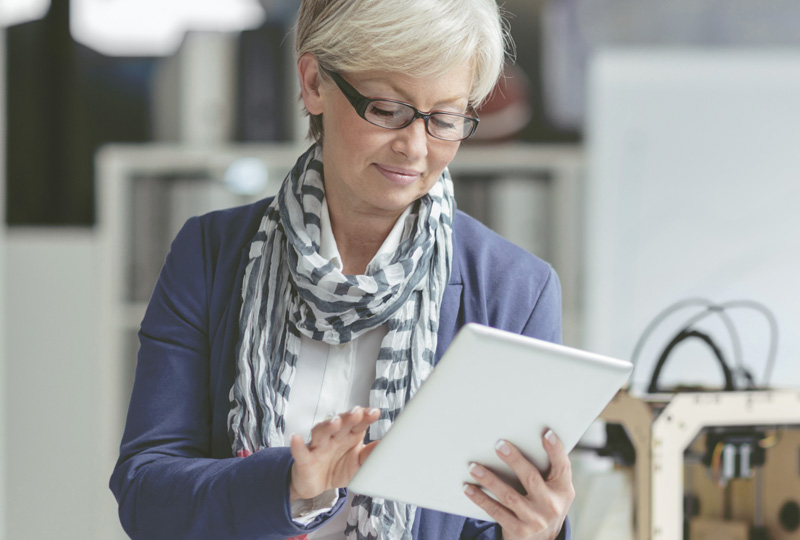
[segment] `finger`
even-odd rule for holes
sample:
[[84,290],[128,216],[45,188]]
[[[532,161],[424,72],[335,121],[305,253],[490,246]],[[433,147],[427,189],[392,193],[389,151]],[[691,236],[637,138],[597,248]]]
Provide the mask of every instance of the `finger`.
[[359,440],[363,438],[364,433],[370,424],[377,420],[380,415],[379,409],[369,409],[357,406],[345,413],[341,413],[342,421],[341,430],[333,435],[334,438],[339,439],[353,435],[357,435]]
[[546,482],[553,487],[563,488],[567,486],[572,486],[572,477],[571,464],[565,448],[560,440],[552,430],[548,429],[543,437],[543,445],[550,461],[550,470],[546,477]]
[[514,515],[514,517],[522,521],[529,522],[536,520],[537,516],[531,501],[488,469],[476,463],[471,463],[469,467],[469,473],[476,482],[487,490],[496,498],[498,503]]
[[501,439],[497,443],[495,447],[497,454],[512,470],[516,475],[526,492],[535,498],[540,491],[545,487],[545,482],[541,473],[536,466],[521,453],[518,448],[509,442]]
[[357,426],[363,422],[367,409],[359,406],[355,406],[349,411],[340,414],[343,420],[342,427],[343,431],[350,432],[357,428]]
[[324,445],[338,432],[341,430],[342,424],[342,418],[337,415],[323,421],[314,426],[311,431],[311,438],[308,446],[310,449],[314,449]]
[[514,513],[484,492],[479,486],[470,484],[464,484],[464,492],[466,496],[482,509],[504,529],[513,529],[518,528],[521,522]]
[[353,426],[350,431],[353,433],[363,433],[372,424],[380,418],[380,409],[374,408],[366,409],[361,407],[362,414],[360,421]]

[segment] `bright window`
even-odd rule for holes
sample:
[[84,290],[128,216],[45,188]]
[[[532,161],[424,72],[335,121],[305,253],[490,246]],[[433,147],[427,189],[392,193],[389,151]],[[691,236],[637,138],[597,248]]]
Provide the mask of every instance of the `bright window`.
[[124,56],[159,56],[172,54],[177,50],[187,30],[226,31],[238,31],[259,26],[264,21],[264,10],[256,0],[71,0],[71,32],[75,40],[104,54]]
[[0,27],[9,26],[25,22],[42,18],[46,14],[50,4],[50,0],[0,0]]

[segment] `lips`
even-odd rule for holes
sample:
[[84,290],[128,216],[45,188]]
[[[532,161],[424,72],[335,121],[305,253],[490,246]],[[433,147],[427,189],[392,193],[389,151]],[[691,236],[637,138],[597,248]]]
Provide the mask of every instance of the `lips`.
[[400,185],[410,185],[421,177],[422,173],[414,170],[391,166],[381,165],[375,164],[376,169],[386,178],[391,182]]

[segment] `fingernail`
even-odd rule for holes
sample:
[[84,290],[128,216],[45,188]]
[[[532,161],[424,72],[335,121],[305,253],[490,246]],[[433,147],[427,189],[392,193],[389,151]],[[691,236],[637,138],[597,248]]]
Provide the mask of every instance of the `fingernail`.
[[371,408],[370,410],[369,408],[368,414],[372,415],[380,412],[380,410],[376,408]]
[[511,452],[510,446],[502,439],[497,442],[495,447],[497,451],[506,456],[509,456]]
[[544,436],[544,437],[550,445],[555,445],[557,441],[557,438],[554,432],[550,429],[548,429]]
[[468,484],[464,484],[463,489],[464,493],[468,495],[474,495],[475,491],[475,490],[472,486]]
[[348,412],[352,414],[353,414],[357,412],[360,407],[359,406],[355,406]]
[[479,478],[483,477],[485,473],[484,472],[482,468],[478,465],[472,462],[469,466],[469,472],[474,476]]

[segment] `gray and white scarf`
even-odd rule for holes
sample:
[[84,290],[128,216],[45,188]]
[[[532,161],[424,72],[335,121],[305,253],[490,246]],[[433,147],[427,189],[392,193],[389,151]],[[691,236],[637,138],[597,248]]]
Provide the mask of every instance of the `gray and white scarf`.
[[[319,254],[321,208],[325,201],[321,147],[314,145],[299,159],[266,212],[251,243],[243,283],[235,382],[230,392],[231,408],[227,419],[234,455],[246,456],[266,447],[285,446],[285,418],[301,346],[301,335],[331,344],[345,343],[384,323],[389,330],[382,342],[376,365],[376,377],[369,394],[369,405],[381,411],[380,419],[368,428],[366,443],[382,438],[404,406],[433,369],[442,296],[449,279],[452,261],[452,226],[455,210],[452,183],[446,169],[427,195],[415,202],[405,222],[398,251],[377,256],[368,266],[365,275],[348,276]],[[345,534],[348,539],[410,539],[416,507],[391,501],[355,495],[348,517]]]

